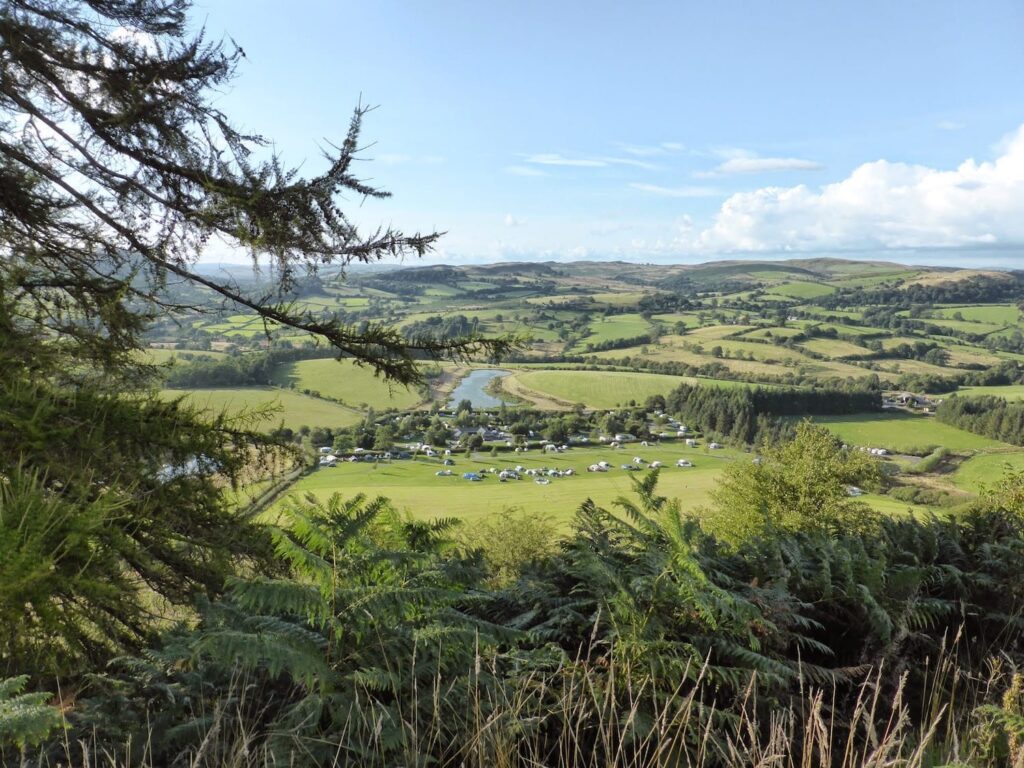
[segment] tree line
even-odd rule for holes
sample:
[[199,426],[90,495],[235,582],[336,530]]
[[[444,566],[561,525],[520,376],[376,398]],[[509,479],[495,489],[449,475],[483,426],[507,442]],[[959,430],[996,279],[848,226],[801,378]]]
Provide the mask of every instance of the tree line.
[[181,389],[269,385],[274,382],[274,372],[278,366],[300,360],[333,358],[337,356],[337,351],[329,347],[307,347],[299,347],[274,349],[259,353],[240,354],[213,358],[196,358],[189,362],[178,362],[169,368],[164,381],[167,387]]
[[834,415],[876,411],[881,408],[881,394],[878,390],[865,388],[786,390],[762,388],[728,388],[682,384],[665,398],[667,410],[683,422],[707,432],[734,439],[745,444],[754,444],[766,439],[774,441],[792,431],[783,417],[817,415]]
[[1024,402],[1012,402],[996,396],[960,397],[954,395],[944,400],[936,410],[936,418],[944,423],[987,437],[1016,445],[1024,445]]

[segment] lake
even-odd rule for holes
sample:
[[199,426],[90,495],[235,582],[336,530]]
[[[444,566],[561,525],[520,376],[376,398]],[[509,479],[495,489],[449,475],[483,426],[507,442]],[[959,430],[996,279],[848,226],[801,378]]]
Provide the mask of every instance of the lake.
[[492,380],[509,375],[511,371],[500,369],[477,369],[470,372],[458,385],[452,393],[449,402],[449,407],[455,407],[461,400],[469,400],[474,408],[494,408],[499,407],[505,402],[484,390]]

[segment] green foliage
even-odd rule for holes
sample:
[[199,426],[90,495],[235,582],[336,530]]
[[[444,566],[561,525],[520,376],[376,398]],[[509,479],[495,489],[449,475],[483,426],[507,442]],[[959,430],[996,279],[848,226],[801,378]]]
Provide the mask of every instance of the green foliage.
[[510,507],[504,514],[485,518],[461,529],[458,539],[467,550],[478,550],[482,553],[490,575],[488,583],[493,586],[506,585],[520,576],[524,567],[548,557],[555,551],[557,538],[555,524],[547,516],[536,513],[525,513]]
[[3,754],[3,746],[12,744],[21,749],[39,744],[51,736],[54,731],[60,728],[62,721],[59,711],[47,703],[48,693],[24,693],[29,677],[24,675],[0,680],[0,758]]
[[804,421],[797,427],[794,439],[779,446],[766,448],[754,462],[736,462],[726,469],[712,497],[714,501],[713,528],[731,540],[739,540],[776,531],[804,531],[817,530],[835,533],[866,530],[874,515],[868,505],[849,495],[850,486],[877,486],[881,484],[881,474],[877,463],[865,453],[842,448],[841,443],[827,430]]
[[1024,402],[1016,402],[993,396],[961,397],[953,395],[943,400],[936,410],[936,418],[945,423],[994,439],[1017,445],[1024,445]]
[[[868,536],[814,526],[780,529],[727,546],[681,515],[678,503],[657,495],[657,472],[634,481],[635,497],[619,500],[614,513],[587,502],[580,508],[572,535],[553,553],[520,563],[516,577],[490,587],[484,561],[452,544],[450,522],[427,524],[403,520],[382,500],[293,501],[274,529],[275,548],[288,573],[235,580],[228,599],[201,606],[199,625],[174,629],[141,658],[118,661],[107,675],[95,676],[71,719],[75,734],[89,733],[114,754],[127,743],[144,744],[156,762],[227,761],[229,755],[256,749],[269,760],[303,759],[367,764],[493,764],[528,746],[534,760],[550,764],[567,748],[603,760],[649,765],[667,731],[679,760],[697,765],[699,755],[727,756],[738,738],[767,738],[777,713],[799,706],[807,686],[830,688],[830,716],[836,724],[874,717],[859,704],[864,686],[904,692],[908,713],[924,712],[928,658],[937,658],[957,630],[969,639],[956,663],[973,676],[996,651],[1016,660],[1022,655],[1020,610],[1024,609],[1024,520],[998,504],[976,509],[961,519],[880,519]],[[969,705],[948,715],[959,723],[968,716]],[[886,727],[881,711],[867,730]]]
[[787,390],[783,391],[760,388],[723,388],[682,384],[666,398],[666,408],[685,423],[715,434],[735,438],[741,442],[750,444],[779,437],[787,432],[787,425],[778,417],[858,413],[878,410],[882,404],[879,392],[869,389]]

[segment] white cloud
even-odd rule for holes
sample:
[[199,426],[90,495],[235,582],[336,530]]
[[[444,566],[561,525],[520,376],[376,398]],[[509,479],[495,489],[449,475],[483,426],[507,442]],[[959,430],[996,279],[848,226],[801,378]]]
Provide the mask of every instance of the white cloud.
[[942,120],[936,125],[939,129],[947,131],[955,131],[963,128],[965,124],[950,120]]
[[746,150],[734,148],[715,149],[714,153],[720,157],[725,158],[723,162],[710,171],[701,171],[694,174],[697,178],[711,178],[719,176],[756,173],[764,173],[784,171],[796,171],[819,170],[824,167],[819,163],[808,159],[788,157],[761,157]]
[[623,165],[647,169],[653,169],[657,167],[649,162],[627,158],[605,157],[569,157],[556,153],[540,153],[523,157],[526,163],[551,166],[602,168],[614,165]]
[[504,226],[511,228],[520,226],[525,222],[515,217],[509,212],[504,218]]
[[549,175],[540,169],[519,165],[505,166],[505,172],[513,175],[531,177],[541,177]]
[[883,160],[862,164],[843,180],[814,189],[805,185],[790,187],[773,186],[732,195],[722,205],[712,224],[688,244],[703,252],[811,251],[1024,245],[1024,125],[1002,145],[1002,154],[992,161],[979,162],[969,158],[952,171]]
[[681,198],[707,197],[720,194],[718,190],[710,187],[694,186],[670,187],[637,182],[627,185],[632,189],[664,197]]
[[525,162],[535,164],[555,166],[586,167],[603,167],[607,166],[607,162],[598,159],[576,158],[567,158],[559,154],[553,153],[538,154],[530,155],[525,158]]
[[682,144],[677,142],[661,142],[660,144],[654,145],[643,145],[625,144],[621,145],[621,150],[630,155],[641,157],[654,157],[683,151],[686,147]]

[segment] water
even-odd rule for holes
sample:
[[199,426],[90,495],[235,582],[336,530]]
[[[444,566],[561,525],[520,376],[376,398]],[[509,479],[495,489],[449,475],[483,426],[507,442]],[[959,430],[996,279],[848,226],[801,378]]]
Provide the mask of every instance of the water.
[[493,408],[500,407],[505,401],[492,395],[485,391],[485,387],[494,379],[509,375],[511,371],[500,369],[476,369],[463,379],[452,393],[449,402],[449,407],[455,407],[461,400],[469,400],[474,408]]

